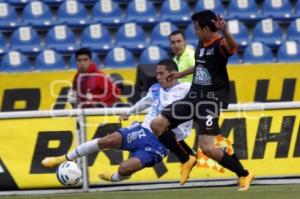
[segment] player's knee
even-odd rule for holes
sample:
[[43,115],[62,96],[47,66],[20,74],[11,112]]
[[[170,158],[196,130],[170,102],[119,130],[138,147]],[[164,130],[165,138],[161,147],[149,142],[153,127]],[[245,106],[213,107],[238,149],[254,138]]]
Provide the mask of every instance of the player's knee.
[[150,127],[154,134],[159,135],[159,130],[160,132],[159,126],[157,124],[160,122],[156,120],[158,119],[153,119],[150,124]]
[[214,155],[214,146],[211,144],[204,143],[200,143],[200,147],[202,151],[206,156],[211,157]]
[[150,124],[150,127],[151,129],[154,133],[155,134],[158,136],[159,136],[164,132],[165,132],[168,126],[168,121],[164,118],[156,118],[158,119],[153,119]]
[[119,136],[114,133],[112,134],[107,135],[104,137],[99,139],[98,141],[98,145],[100,149],[114,148],[118,148],[120,145],[122,141],[120,136]]
[[129,176],[133,173],[132,168],[129,164],[121,164],[118,170],[119,174],[123,176]]

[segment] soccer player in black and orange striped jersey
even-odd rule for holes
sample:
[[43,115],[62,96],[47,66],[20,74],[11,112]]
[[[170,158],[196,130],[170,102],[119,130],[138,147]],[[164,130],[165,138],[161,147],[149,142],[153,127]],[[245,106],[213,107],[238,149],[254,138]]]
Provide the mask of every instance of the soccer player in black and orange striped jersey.
[[[227,29],[226,21],[220,16],[216,16],[211,10],[206,10],[193,14],[192,18],[194,25],[195,33],[199,39],[199,43],[195,52],[195,66],[184,71],[172,73],[169,77],[170,80],[177,79],[193,73],[193,81],[189,92],[184,99],[177,101],[166,107],[161,113],[158,118],[153,120],[151,124],[152,131],[158,136],[160,141],[172,151],[181,154],[181,161],[182,165],[180,181],[182,185],[186,182],[193,167],[195,160],[192,156],[182,154],[178,145],[174,141],[169,130],[188,120],[193,119],[198,126],[199,141],[199,145],[204,154],[218,162],[219,164],[237,174],[239,181],[240,191],[244,191],[248,190],[253,179],[253,174],[244,169],[238,159],[229,155],[223,151],[215,147],[213,141],[215,136],[220,134],[218,121],[221,108],[227,108],[229,96],[229,80],[226,66],[230,56],[237,51],[237,45],[233,37]],[[218,30],[222,35],[218,34]]]

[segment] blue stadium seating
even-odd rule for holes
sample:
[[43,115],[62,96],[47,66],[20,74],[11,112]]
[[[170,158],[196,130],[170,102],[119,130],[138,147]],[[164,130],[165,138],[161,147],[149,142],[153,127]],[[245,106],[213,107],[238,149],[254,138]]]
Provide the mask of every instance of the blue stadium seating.
[[6,53],[8,49],[7,48],[7,44],[4,37],[3,36],[1,32],[0,34],[0,56],[1,56]]
[[10,41],[11,48],[12,50],[16,50],[28,55],[37,54],[41,49],[41,44],[39,36],[35,30],[30,27],[32,26],[22,26],[15,30],[12,35]]
[[178,0],[165,0],[162,4],[160,12],[160,17],[162,20],[163,21],[168,21],[175,24],[180,25],[187,25],[191,20],[190,15],[191,17],[191,10],[189,6],[186,1]]
[[60,5],[63,1],[64,0],[43,0],[44,3],[50,6],[56,6]]
[[234,54],[228,59],[228,63],[231,64],[241,64],[241,60],[238,54],[234,53],[236,54]]
[[264,17],[270,17],[276,20],[291,20],[294,16],[292,13],[292,8],[291,4],[289,0],[265,0],[263,6],[263,13]]
[[[73,69],[77,69],[77,65],[75,57],[75,53],[74,55],[73,53],[70,59],[69,68]],[[92,53],[92,61],[98,66],[102,65],[101,64],[101,63],[97,54],[96,53]]]
[[1,23],[0,24],[0,29],[3,30],[11,30],[15,29],[20,25],[15,8],[8,4],[9,3],[1,2],[0,5],[0,14],[1,12],[0,19]]
[[29,25],[39,29],[47,29],[55,24],[52,18],[52,13],[47,5],[42,2],[38,1],[34,1],[29,3],[25,6],[22,16],[23,21],[23,25]]
[[188,43],[194,46],[197,46],[198,42],[198,40],[197,36],[196,36],[194,31],[194,27],[193,23],[190,23],[185,30],[185,35],[187,43]]
[[113,68],[131,67],[135,67],[136,65],[134,58],[130,51],[129,51],[124,48],[120,47],[116,47],[109,51],[105,58],[104,63],[104,67]]
[[160,22],[159,24],[155,25],[152,31],[151,36],[151,43],[154,45],[156,45],[168,51],[170,50],[169,41],[168,37],[173,31],[177,30],[177,27],[173,24],[167,21],[163,21],[165,22]]
[[33,0],[6,0],[6,3],[7,1],[10,5],[22,7],[23,6],[29,2]]
[[295,18],[300,18],[300,5],[299,1],[298,1],[295,8],[296,9],[295,12]]
[[71,53],[75,51],[78,47],[76,44],[76,39],[74,33],[65,25],[59,25],[55,26],[48,31],[46,38],[46,47],[48,48],[52,48],[59,52],[60,53]]
[[127,21],[131,22],[135,22],[140,25],[143,26],[152,26],[158,22],[159,20],[156,13],[155,9],[152,3],[147,0],[133,0],[128,5],[126,13]]
[[228,13],[229,18],[233,18],[238,19],[243,21],[247,21],[252,22],[262,19],[261,15],[262,14],[258,13],[258,8],[256,2],[253,0],[231,0],[228,9]]
[[152,46],[154,45],[147,47],[141,54],[139,60],[139,64],[156,64],[161,60],[169,57],[168,56],[168,55],[165,50],[164,50],[157,46]]
[[265,19],[259,22],[255,27],[253,33],[253,37],[254,41],[263,42],[267,45],[272,48],[276,48],[283,43],[283,34],[280,27],[279,26],[276,22],[269,18],[270,19]]
[[57,22],[60,23],[65,23],[69,25],[71,27],[80,27],[84,26],[89,23],[89,19],[87,18],[88,14],[86,9],[83,4],[77,1],[73,0],[69,0],[67,1],[66,1],[60,5],[57,16]]
[[295,19],[290,25],[289,25],[287,33],[287,39],[290,40],[295,40],[300,42],[300,18]]
[[90,48],[91,50],[100,54],[104,54],[105,53],[112,48],[112,44],[113,45],[111,36],[107,29],[99,23],[95,23],[97,24],[92,24],[85,28],[81,36],[81,46]]
[[80,2],[87,5],[92,5],[96,4],[99,0],[79,0],[79,2]]
[[237,20],[230,20],[226,23],[228,24],[228,28],[231,33],[234,37],[238,43],[239,44],[239,48],[243,49],[248,46],[248,45],[250,42],[249,36],[249,32],[246,26],[242,23]]
[[147,48],[146,37],[146,36],[143,29],[138,25],[135,23],[125,23],[124,25],[120,27],[116,33],[116,45],[123,47],[133,52],[138,52],[142,51],[146,46]]
[[123,4],[127,4],[131,2],[131,0],[113,0],[116,2]]
[[245,64],[246,63],[265,63],[274,62],[274,58],[273,56],[270,48],[264,44],[260,42],[253,42],[245,49],[243,59]]
[[298,42],[294,41],[287,41],[281,45],[278,50],[277,59],[278,57],[278,62],[300,62],[300,46]]
[[62,55],[61,55],[53,50],[51,49],[46,49],[39,53],[39,54],[36,59],[35,65],[35,69],[38,70],[60,70],[65,69],[65,64]]
[[21,53],[17,51],[11,51],[4,55],[1,61],[0,67],[0,71],[9,72],[21,72],[28,71],[32,70],[32,67],[26,56]]
[[202,0],[197,2],[195,6],[195,11],[207,10],[211,10],[217,14],[221,14],[224,17],[226,17],[227,14],[224,7],[222,3],[222,1],[218,0]]
[[114,27],[119,26],[125,22],[124,16],[123,16],[120,8],[119,5],[112,0],[101,0],[95,4],[93,8],[92,14],[92,18],[93,22],[99,22],[106,26]]

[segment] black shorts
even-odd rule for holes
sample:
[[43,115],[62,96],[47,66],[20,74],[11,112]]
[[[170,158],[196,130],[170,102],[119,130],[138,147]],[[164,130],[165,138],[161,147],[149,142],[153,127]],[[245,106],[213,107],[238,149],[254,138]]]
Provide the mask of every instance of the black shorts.
[[220,134],[220,130],[218,122],[220,113],[220,107],[223,107],[223,103],[217,98],[208,98],[205,96],[199,96],[199,93],[194,95],[188,95],[184,98],[182,100],[176,101],[164,108],[161,113],[163,115],[169,120],[171,129],[176,127],[180,124],[187,121],[192,119],[198,126],[199,131],[198,134],[203,134],[216,135]]

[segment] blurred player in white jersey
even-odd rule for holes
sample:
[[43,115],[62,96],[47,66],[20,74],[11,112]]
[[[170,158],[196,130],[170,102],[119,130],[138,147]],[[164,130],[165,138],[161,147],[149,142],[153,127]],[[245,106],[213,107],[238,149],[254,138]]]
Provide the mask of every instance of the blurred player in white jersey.
[[[150,124],[153,119],[156,118],[163,108],[168,105],[175,101],[179,100],[185,97],[188,92],[190,88],[191,83],[180,83],[176,81],[168,82],[166,78],[172,71],[178,71],[177,64],[173,60],[169,59],[165,59],[158,64],[156,69],[157,79],[158,82],[152,85],[149,90],[146,96],[140,100],[131,108],[127,114],[120,115],[123,120],[127,120],[131,114],[139,113],[148,108],[150,109],[147,115],[146,115],[142,124],[143,127],[149,129],[151,132]],[[181,124],[177,127],[171,130],[175,135],[177,141],[184,150],[184,152],[190,155],[194,155],[195,154],[189,146],[184,142],[184,138],[188,136],[191,132],[193,124],[192,120],[186,122]]]

